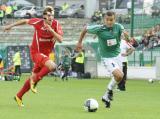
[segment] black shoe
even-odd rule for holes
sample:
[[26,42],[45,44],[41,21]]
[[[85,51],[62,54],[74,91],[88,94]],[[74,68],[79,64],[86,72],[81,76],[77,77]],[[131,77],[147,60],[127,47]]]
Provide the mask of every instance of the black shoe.
[[60,78],[63,80],[61,81],[64,81],[64,77]]
[[106,101],[105,104],[106,108],[110,108],[110,104],[111,106],[110,101]]
[[102,99],[103,100],[101,101],[105,103],[105,107],[108,108],[110,108],[110,104],[111,106],[110,101],[106,101],[103,97]]
[[108,98],[111,102],[113,99],[113,91],[112,90],[108,90]]
[[118,90],[122,91],[126,91],[126,89],[124,88]]
[[126,91],[126,89],[124,88],[118,88],[120,87],[116,88],[120,91]]

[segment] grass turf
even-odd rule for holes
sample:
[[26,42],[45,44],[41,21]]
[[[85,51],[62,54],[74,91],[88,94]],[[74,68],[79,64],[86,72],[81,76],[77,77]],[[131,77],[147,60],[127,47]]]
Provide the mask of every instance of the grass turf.
[[[23,99],[23,103],[25,104],[25,107],[19,108],[13,99],[13,97],[23,84],[26,76],[23,76],[21,82],[13,81],[0,81],[0,119],[160,119],[159,109],[160,105],[160,85],[158,81],[151,84],[146,81],[142,80],[127,80],[127,91],[123,92],[114,91],[114,101],[113,101],[110,109],[106,109],[101,101],[101,97],[104,93],[106,87],[109,80],[104,79],[82,80],[78,80],[72,79],[67,82],[64,82],[60,80],[54,82],[54,78],[48,77],[44,78],[38,85],[38,94],[33,94],[31,91],[26,94]],[[94,98],[98,101],[99,105],[99,109],[95,112],[90,113],[85,111],[83,107],[84,101],[89,98]]]

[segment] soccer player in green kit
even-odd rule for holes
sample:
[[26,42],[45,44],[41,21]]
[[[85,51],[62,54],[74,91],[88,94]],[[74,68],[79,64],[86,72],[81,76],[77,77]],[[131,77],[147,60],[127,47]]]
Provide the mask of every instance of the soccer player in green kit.
[[86,33],[95,34],[98,36],[99,47],[100,51],[101,58],[104,65],[107,70],[112,74],[112,78],[108,85],[106,90],[103,96],[102,95],[102,100],[105,104],[106,109],[107,108],[110,108],[110,101],[113,100],[113,89],[116,85],[118,83],[122,80],[123,76],[122,67],[122,63],[120,57],[119,59],[120,53],[120,48],[121,36],[124,35],[128,40],[128,34],[124,31],[124,27],[121,25],[117,23],[115,23],[115,13],[111,11],[108,11],[104,16],[104,24],[102,25],[96,25],[86,26],[82,31],[78,42],[76,48],[82,47],[82,42],[86,34]]

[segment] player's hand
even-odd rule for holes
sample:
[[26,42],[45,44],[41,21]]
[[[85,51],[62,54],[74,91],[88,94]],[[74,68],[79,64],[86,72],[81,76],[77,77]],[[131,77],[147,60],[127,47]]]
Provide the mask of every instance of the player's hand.
[[81,42],[80,44],[79,41],[76,46],[76,49],[78,52],[80,48],[81,50],[83,46]]
[[3,31],[6,32],[10,31],[12,27],[11,25],[7,25],[9,26],[5,26]]
[[55,30],[48,24],[46,24],[45,27],[47,30],[52,32],[53,31]]

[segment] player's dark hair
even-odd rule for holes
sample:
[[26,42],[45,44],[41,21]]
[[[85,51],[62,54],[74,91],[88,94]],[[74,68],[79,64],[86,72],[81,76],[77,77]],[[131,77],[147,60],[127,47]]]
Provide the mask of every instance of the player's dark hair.
[[105,14],[105,16],[115,16],[116,15],[115,12],[111,11],[107,11]]

